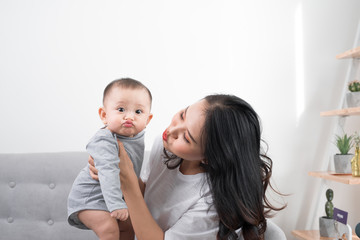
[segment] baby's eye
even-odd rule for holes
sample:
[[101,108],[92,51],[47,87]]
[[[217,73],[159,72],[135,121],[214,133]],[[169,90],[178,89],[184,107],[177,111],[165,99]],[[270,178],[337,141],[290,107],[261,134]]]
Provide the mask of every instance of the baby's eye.
[[137,114],[141,114],[142,112],[142,110],[136,110],[135,113]]
[[119,112],[124,112],[125,110],[125,109],[121,107],[119,108],[118,109]]

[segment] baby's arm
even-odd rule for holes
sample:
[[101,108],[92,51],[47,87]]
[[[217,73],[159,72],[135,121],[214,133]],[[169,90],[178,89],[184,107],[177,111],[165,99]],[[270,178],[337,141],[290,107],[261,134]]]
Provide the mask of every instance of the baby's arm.
[[118,149],[115,140],[111,135],[109,136],[99,135],[93,138],[87,145],[87,152],[94,158],[95,166],[98,170],[98,173],[101,190],[107,207],[110,212],[121,209],[127,208],[125,201],[122,198],[122,193],[120,187],[119,171],[118,162],[119,164]]
[[111,212],[111,216],[121,221],[123,221],[127,220],[128,216],[129,216],[128,209],[119,209],[115,210]]

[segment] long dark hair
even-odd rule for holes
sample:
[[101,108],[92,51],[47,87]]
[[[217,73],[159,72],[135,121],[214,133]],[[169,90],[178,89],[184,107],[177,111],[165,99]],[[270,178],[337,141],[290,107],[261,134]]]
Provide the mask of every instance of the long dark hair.
[[[219,230],[217,235],[217,239],[222,240],[234,240],[239,238],[235,231],[242,227],[242,235],[245,240],[262,240],[267,226],[266,219],[272,216],[272,211],[278,211],[284,209],[286,205],[276,208],[268,200],[265,194],[268,186],[272,187],[270,183],[270,179],[272,172],[272,160],[264,152],[261,146],[261,142],[265,142],[261,140],[261,129],[259,117],[250,105],[242,99],[232,95],[217,94],[205,97],[207,104],[205,108],[205,122],[202,131],[202,138],[205,160],[207,162],[201,164],[205,171],[212,194],[213,200],[219,219]],[[173,169],[179,166],[183,160],[178,158],[174,155],[170,154],[164,148],[164,153],[167,159],[165,163],[169,169]],[[283,195],[278,192],[274,190],[278,194]]]
[[267,188],[270,184],[270,179],[272,172],[272,160],[263,153],[261,146],[261,129],[258,116],[251,106],[243,100],[233,95],[210,95],[204,98],[208,104],[205,111],[205,121],[202,134],[202,141],[206,163],[203,167],[207,173],[207,177],[212,193],[213,201],[219,217],[219,226],[218,239],[237,239],[238,237],[235,231],[241,227],[244,240],[263,239],[266,228],[266,218],[271,216],[270,213],[273,210],[282,210],[285,206],[278,208],[272,206],[266,197],[265,193]]

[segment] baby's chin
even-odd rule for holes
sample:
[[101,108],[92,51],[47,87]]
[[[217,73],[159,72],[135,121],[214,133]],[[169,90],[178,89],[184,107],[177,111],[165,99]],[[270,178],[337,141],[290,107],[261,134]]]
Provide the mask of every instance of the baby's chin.
[[137,132],[136,132],[130,129],[126,130],[125,130],[114,132],[118,135],[120,135],[126,137],[133,137],[137,135],[139,133]]
[[118,133],[116,134],[124,137],[131,137],[129,138],[136,136],[136,134],[122,133]]

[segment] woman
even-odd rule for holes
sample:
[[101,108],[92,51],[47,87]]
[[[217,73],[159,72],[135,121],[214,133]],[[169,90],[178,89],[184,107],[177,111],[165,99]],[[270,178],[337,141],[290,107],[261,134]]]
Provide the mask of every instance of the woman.
[[[177,113],[173,118],[170,125],[164,132],[161,139],[155,142],[150,155],[149,161],[143,164],[139,184],[131,163],[124,148],[120,146],[120,177],[122,189],[128,208],[132,224],[138,240],[149,239],[238,239],[241,235],[245,240],[256,239],[263,239],[267,224],[266,219],[269,215],[271,210],[280,210],[286,207],[276,208],[270,204],[265,195],[272,171],[272,160],[261,153],[261,130],[257,114],[248,103],[235,96],[229,95],[210,95]],[[96,173],[96,168],[91,170]]]

